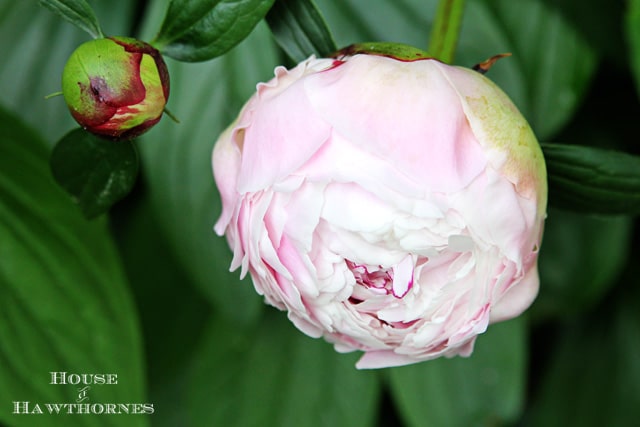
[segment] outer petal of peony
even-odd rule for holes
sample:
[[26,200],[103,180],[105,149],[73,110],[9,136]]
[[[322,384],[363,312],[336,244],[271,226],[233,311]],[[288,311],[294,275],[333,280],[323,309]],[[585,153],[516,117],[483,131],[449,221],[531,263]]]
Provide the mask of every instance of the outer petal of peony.
[[[439,70],[436,61],[399,62],[391,59],[365,55],[357,55],[329,72],[313,74],[305,80],[306,95],[314,109],[314,113],[332,125],[334,132],[357,146],[362,151],[383,157],[398,170],[406,174],[430,191],[453,191],[464,187],[484,169],[486,161],[480,147],[472,134],[457,94]],[[449,141],[445,144],[438,143],[429,144],[429,149],[425,149],[425,141]],[[448,124],[435,126],[438,122]]]
[[[276,82],[258,87],[257,100],[251,103],[251,126],[241,128],[243,145],[242,149],[243,153],[238,182],[238,189],[241,193],[260,190],[284,178],[304,164],[330,136],[331,126],[312,113],[312,109],[303,93],[303,81],[298,79],[313,71],[330,66],[332,61],[310,59],[300,65],[290,73],[281,67],[276,70]],[[273,156],[277,152],[278,162],[273,162]]]

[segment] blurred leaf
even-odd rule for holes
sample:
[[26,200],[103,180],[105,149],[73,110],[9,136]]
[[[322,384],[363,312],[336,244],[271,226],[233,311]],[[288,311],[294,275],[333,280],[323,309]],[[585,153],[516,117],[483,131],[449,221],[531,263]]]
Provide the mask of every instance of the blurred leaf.
[[318,7],[324,16],[335,37],[338,47],[342,48],[355,43],[382,41],[404,43],[423,49],[426,49],[433,17],[436,11],[437,0],[409,0],[376,2],[374,8],[369,0],[344,0],[340,2],[329,0],[314,0]]
[[618,279],[630,253],[632,222],[629,217],[598,217],[552,209],[545,224],[545,231],[539,261],[539,269],[541,281],[540,293],[532,308],[532,315],[538,318],[576,315],[592,307]]
[[326,57],[337,50],[337,47],[323,17],[312,0],[276,0],[273,6],[267,15],[266,19],[278,43],[292,60],[296,63],[301,62],[313,54],[319,57]]
[[163,24],[153,44],[165,55],[181,61],[195,62],[208,60],[223,54],[247,37],[259,21],[263,19],[271,6],[274,0],[171,0]]
[[91,35],[94,39],[104,37],[98,21],[93,10],[85,0],[39,0],[39,3]]
[[153,427],[188,426],[187,399],[185,391],[187,387],[187,373],[194,350],[210,315],[211,308],[207,301],[197,292],[174,255],[167,239],[157,220],[157,215],[144,191],[144,183],[141,182],[132,195],[110,212],[111,221],[130,282],[138,304],[146,350],[149,384],[148,401],[154,403]]
[[[487,75],[507,93],[531,124],[539,139],[548,139],[570,120],[580,103],[594,73],[597,59],[595,52],[583,38],[558,11],[547,6],[540,0],[468,0],[465,8],[460,39],[456,52],[456,64],[470,67],[498,53],[511,52],[513,56],[498,63]],[[339,47],[364,41],[390,41],[408,44],[425,49],[437,4],[437,0],[406,0],[394,2],[377,2],[373,8],[369,0],[346,0],[339,2],[328,0],[316,0],[336,38]]]
[[73,198],[80,206],[86,218],[93,218],[109,210],[111,206],[129,193],[135,182],[138,170],[138,157],[136,149],[132,142],[128,141],[114,142],[99,138],[81,129],[77,128],[66,134],[56,145],[53,150],[50,161],[54,178]]
[[[76,47],[87,40],[87,35],[42,7],[35,1],[0,0],[0,50],[2,57],[0,64],[0,91],[4,105],[13,111],[19,112],[20,116],[31,126],[42,131],[46,136],[48,144],[52,145],[68,131],[77,126],[70,114],[62,97],[57,97],[45,100],[44,96],[61,90],[61,74],[67,59]],[[106,34],[122,35],[129,33],[137,1],[94,0],[91,4],[102,22],[102,27]]]
[[246,41],[228,54],[213,61],[200,64],[168,63],[172,79],[172,96],[169,101],[171,110],[181,118],[181,124],[163,120],[150,132],[143,136],[139,145],[144,172],[148,179],[150,194],[161,225],[166,231],[172,248],[193,281],[220,313],[240,323],[245,323],[256,320],[264,305],[249,280],[240,280],[238,271],[229,274],[231,252],[225,239],[214,235],[213,226],[221,211],[221,203],[213,178],[211,166],[211,152],[219,133],[234,119],[242,105],[252,93],[257,82],[271,79],[276,53],[266,26],[262,25]]
[[[269,310],[256,329],[249,331],[240,330],[233,324],[214,319],[205,335],[193,366],[190,394],[192,425],[284,427],[347,426],[352,427],[371,426],[375,418],[379,386],[377,372],[356,370],[354,366],[359,355],[337,354],[329,343],[307,337],[292,326],[283,314]],[[212,390],[220,391],[213,395]]]
[[[109,236],[105,221],[87,222],[51,177],[48,165],[48,152],[43,141],[14,117],[0,110],[0,200],[0,361],[0,401],[5,402],[0,412],[0,419],[12,426],[33,426],[36,421],[32,416],[12,416],[8,414],[11,401],[75,403],[78,397],[77,386],[50,386],[50,372],[91,373],[114,373],[118,375],[118,385],[92,386],[90,392],[91,402],[144,403],[144,383],[140,336],[134,308],[116,250]],[[49,417],[42,415],[37,418],[37,426],[58,426],[62,424],[78,426],[146,426],[149,419],[140,416],[110,417],[79,417],[73,414],[73,422],[62,416]]]
[[[584,38],[560,12],[538,0],[485,0],[481,1],[470,1],[466,13],[459,50],[461,60],[466,49],[477,52],[476,63],[497,53],[511,52],[514,56],[501,62],[487,75],[499,84],[512,98],[532,126],[539,139],[546,139],[560,130],[572,117],[581,102],[596,69],[597,54]],[[503,73],[514,73],[506,77]]]
[[640,96],[640,0],[629,0],[626,12],[626,36],[630,50],[629,54],[630,58],[631,67],[634,74],[638,93]]
[[632,426],[637,424],[640,414],[640,289],[637,285],[637,278],[640,273],[636,264],[634,273],[628,275],[624,289],[615,295],[615,301],[609,301],[586,321],[571,325],[563,330],[558,339],[558,349],[553,353],[550,365],[545,371],[539,388],[533,397],[533,404],[526,416],[524,426],[564,427],[569,426],[591,427],[614,426]]
[[618,151],[575,145],[544,143],[542,146],[547,167],[549,186],[549,201],[552,206],[568,209],[583,213],[618,214],[640,214],[640,157]]
[[597,1],[591,1],[586,4],[584,0],[542,0],[546,6],[558,11],[567,22],[578,31],[584,39],[602,55],[615,62],[623,63],[625,56],[625,46],[621,23],[627,0]]
[[523,406],[526,372],[526,338],[525,319],[521,317],[506,322],[490,325],[486,333],[478,336],[473,354],[468,358],[455,357],[450,359],[442,358],[421,363],[388,370],[394,400],[407,426],[435,426],[462,427],[502,425],[513,421],[519,417]]

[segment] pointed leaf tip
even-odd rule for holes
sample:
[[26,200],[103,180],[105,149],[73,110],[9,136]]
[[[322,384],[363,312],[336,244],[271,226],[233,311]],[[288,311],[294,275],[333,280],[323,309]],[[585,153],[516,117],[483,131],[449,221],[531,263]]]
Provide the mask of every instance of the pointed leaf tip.
[[84,0],[38,0],[41,5],[49,9],[82,30],[87,32],[95,39],[105,37],[102,31],[97,18],[91,6]]

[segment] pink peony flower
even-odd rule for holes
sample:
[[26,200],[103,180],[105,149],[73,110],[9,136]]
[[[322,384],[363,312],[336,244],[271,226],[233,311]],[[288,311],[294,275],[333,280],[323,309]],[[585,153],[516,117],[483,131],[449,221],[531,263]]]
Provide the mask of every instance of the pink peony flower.
[[530,305],[538,292],[537,260],[546,208],[546,171],[541,151],[532,130],[506,95],[489,80],[474,70],[446,65],[434,59],[402,60],[376,55],[357,54],[336,59],[308,59],[291,70],[276,67],[274,80],[257,86],[257,93],[247,102],[236,121],[221,135],[213,151],[214,173],[224,208],[214,230],[225,235],[234,253],[231,269],[241,268],[241,275],[251,274],[255,288],[269,304],[286,311],[297,328],[313,337],[325,337],[339,352],[364,351],[357,368],[375,368],[403,365],[444,356],[470,355],[476,338],[490,323],[516,317]]

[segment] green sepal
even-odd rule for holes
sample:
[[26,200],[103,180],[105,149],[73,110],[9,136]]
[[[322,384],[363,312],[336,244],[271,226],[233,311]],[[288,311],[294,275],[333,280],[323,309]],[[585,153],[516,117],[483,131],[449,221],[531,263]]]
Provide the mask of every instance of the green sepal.
[[387,57],[402,61],[408,62],[433,58],[430,54],[423,50],[405,44],[388,42],[367,42],[363,43],[353,44],[342,49],[332,55],[337,58],[359,54],[367,54]]

